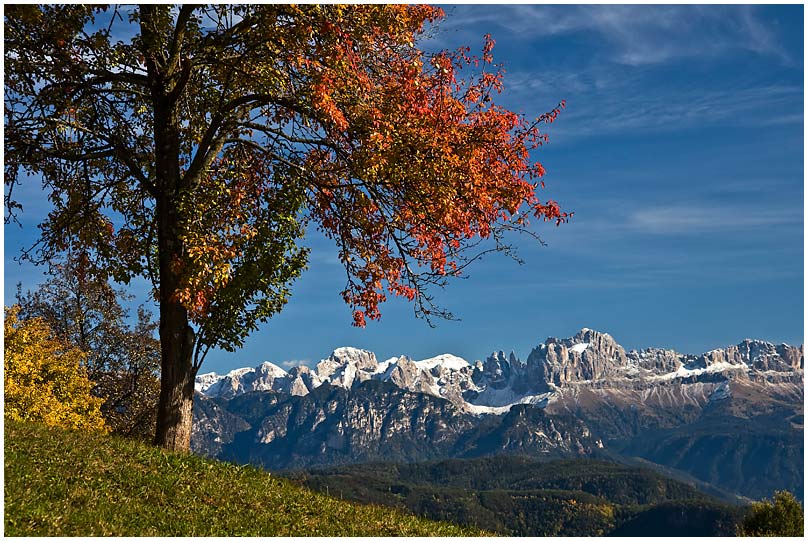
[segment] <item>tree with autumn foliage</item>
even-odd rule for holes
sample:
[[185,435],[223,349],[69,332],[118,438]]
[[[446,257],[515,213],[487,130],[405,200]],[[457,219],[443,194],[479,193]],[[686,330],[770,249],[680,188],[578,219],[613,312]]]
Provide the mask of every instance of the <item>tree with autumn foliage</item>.
[[4,415],[6,419],[42,422],[51,426],[105,431],[106,427],[100,410],[102,400],[91,394],[93,386],[83,365],[84,353],[78,348],[55,336],[45,321],[41,318],[19,319],[20,306],[5,307],[4,328]]
[[427,27],[443,17],[441,9],[422,5],[310,5],[144,6],[129,8],[69,6],[7,6],[5,14],[5,142],[6,204],[11,214],[19,210],[13,187],[40,177],[54,207],[41,226],[41,242],[26,254],[42,262],[73,246],[87,253],[93,265],[121,283],[142,275],[151,279],[159,306],[162,370],[156,444],[175,449],[189,449],[194,377],[209,348],[236,349],[257,325],[279,311],[288,300],[290,284],[306,266],[307,250],[299,244],[306,224],[314,225],[335,242],[348,279],[342,296],[351,309],[355,326],[380,317],[379,305],[391,294],[413,300],[417,315],[428,317],[449,315],[434,305],[429,286],[442,285],[487,249],[507,251],[506,231],[528,231],[528,219],[558,223],[568,218],[555,202],[538,199],[543,168],[529,153],[547,140],[539,126],[556,118],[559,107],[533,120],[503,108],[494,101],[503,89],[503,70],[492,62],[493,39],[486,35],[479,57],[468,48],[428,55],[415,44]]
[[67,254],[62,260],[51,262],[51,276],[34,290],[24,293],[18,286],[17,301],[20,319],[41,318],[51,329],[54,335],[82,351],[84,355],[82,364],[93,386],[93,395],[102,400],[101,411],[107,427],[114,433],[150,440],[154,435],[159,388],[160,352],[159,342],[154,336],[157,325],[152,321],[150,313],[142,307],[138,307],[135,325],[128,324],[129,311],[120,304],[132,299],[124,291],[116,289],[88,265],[85,254]]

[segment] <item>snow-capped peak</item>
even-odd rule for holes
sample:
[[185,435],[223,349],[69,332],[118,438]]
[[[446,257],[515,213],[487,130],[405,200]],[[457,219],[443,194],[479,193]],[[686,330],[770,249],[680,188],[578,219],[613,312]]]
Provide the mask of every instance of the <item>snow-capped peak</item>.
[[233,370],[222,376],[214,373],[205,374],[197,376],[195,382],[195,389],[209,396],[219,396],[228,398],[245,392],[270,390],[277,391],[287,391],[291,377],[285,370],[270,362],[265,362],[254,368],[246,367]]
[[342,346],[344,347],[339,347],[333,350],[331,356],[342,359],[355,359],[361,356],[370,352],[366,350],[354,347],[348,346]]
[[323,359],[318,365],[325,363],[327,365],[333,363],[340,365],[353,364],[362,369],[368,368],[373,365],[374,369],[378,364],[374,353],[368,350],[353,347],[343,346],[335,349],[327,359]]
[[270,375],[275,378],[283,377],[288,375],[287,371],[271,362],[266,361],[260,365],[255,369],[259,372],[263,374]]
[[236,378],[244,375],[251,372],[254,372],[256,368],[245,367],[232,370],[225,375],[225,377]]
[[350,389],[356,381],[363,381],[370,378],[377,369],[378,365],[375,354],[367,350],[351,347],[341,347],[334,350],[328,358],[322,360],[317,364],[316,371],[319,378],[324,382]]
[[472,366],[465,359],[451,354],[446,353],[437,356],[414,362],[418,367],[422,369],[430,370],[436,366],[440,366],[450,370],[461,370],[464,368]]
[[214,372],[209,372],[211,373],[200,374],[196,376],[195,381],[195,389],[197,392],[204,393],[213,385],[217,383],[220,380],[225,377]]

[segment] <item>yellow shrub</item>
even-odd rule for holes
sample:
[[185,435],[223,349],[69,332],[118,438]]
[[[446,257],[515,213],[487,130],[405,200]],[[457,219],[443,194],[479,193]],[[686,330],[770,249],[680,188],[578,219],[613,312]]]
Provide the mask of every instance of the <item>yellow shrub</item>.
[[71,428],[107,431],[99,408],[103,400],[91,395],[93,384],[88,379],[82,363],[84,355],[79,349],[53,337],[51,329],[41,318],[18,320],[19,306],[5,308],[4,333],[4,398],[6,419],[39,421],[49,425]]

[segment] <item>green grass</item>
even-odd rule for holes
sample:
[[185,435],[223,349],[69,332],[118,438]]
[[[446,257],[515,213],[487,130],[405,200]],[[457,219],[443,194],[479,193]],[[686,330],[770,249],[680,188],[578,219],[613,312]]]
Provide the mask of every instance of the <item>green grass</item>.
[[486,535],[481,531],[428,520],[380,506],[360,505],[319,494],[255,468],[235,465],[183,454],[165,452],[153,447],[124,439],[7,421],[5,425],[5,534],[11,536],[235,536],[443,536]]

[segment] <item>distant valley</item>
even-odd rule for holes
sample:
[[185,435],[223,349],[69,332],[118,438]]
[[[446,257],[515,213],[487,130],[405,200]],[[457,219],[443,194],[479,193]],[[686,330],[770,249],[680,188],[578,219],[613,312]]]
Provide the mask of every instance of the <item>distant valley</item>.
[[745,508],[704,493],[685,482],[677,481],[644,468],[582,458],[547,462],[524,456],[500,455],[492,457],[469,459],[451,459],[413,464],[376,463],[313,468],[307,471],[289,472],[285,475],[318,491],[363,503],[375,503],[406,510],[418,515],[512,536],[734,536]]
[[530,352],[525,361],[500,351],[473,363],[448,353],[420,361],[403,356],[379,362],[371,351],[341,347],[311,369],[303,365],[286,371],[270,362],[224,374],[197,375],[197,394],[192,447],[197,453],[278,470],[373,461],[413,462],[422,460],[500,455],[525,455],[543,460],[577,457],[609,457],[613,460],[634,460],[702,482],[721,491],[750,498],[769,497],[774,490],[787,489],[801,496],[803,484],[803,348],[754,340],[696,355],[655,348],[628,352],[608,334],[585,328],[568,339],[549,338]]

